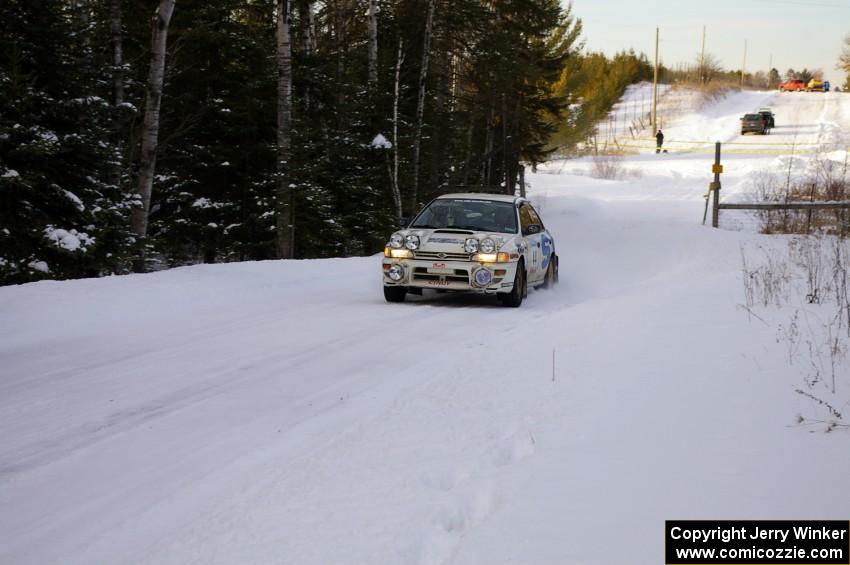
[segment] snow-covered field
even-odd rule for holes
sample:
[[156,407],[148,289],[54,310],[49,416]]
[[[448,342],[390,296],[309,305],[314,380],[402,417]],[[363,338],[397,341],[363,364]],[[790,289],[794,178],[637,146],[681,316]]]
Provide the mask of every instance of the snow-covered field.
[[[653,83],[649,82],[641,82],[627,87],[621,99],[613,105],[606,120],[599,123],[597,129],[597,141],[600,146],[613,143],[615,139],[621,141],[637,136],[643,129],[649,127],[652,104]],[[672,91],[669,85],[660,84],[657,90],[660,106],[664,107],[665,103],[674,104],[673,98],[680,91]]]
[[[588,178],[589,160],[552,163],[530,177],[530,195],[556,238],[561,260],[561,283],[553,290],[532,292],[520,310],[500,308],[494,299],[441,294],[386,305],[380,291],[379,257],[198,266],[145,275],[0,287],[0,563],[308,564],[655,564],[663,562],[663,520],[696,518],[845,519],[850,508],[848,431],[797,424],[797,416],[821,418],[820,407],[795,392],[805,376],[805,359],[792,357],[776,332],[785,310],[767,307],[754,311],[764,323],[743,311],[742,248],[756,260],[760,249],[784,249],[789,239],[701,226],[712,153],[675,151],[664,155],[644,151],[622,162],[641,176],[619,181]],[[738,93],[664,128],[669,140],[837,142],[850,126],[850,95]],[[746,198],[749,176],[783,157],[754,151],[730,154],[724,176],[724,198]],[[735,136],[739,115],[761,105],[773,106],[779,128],[768,139]]]

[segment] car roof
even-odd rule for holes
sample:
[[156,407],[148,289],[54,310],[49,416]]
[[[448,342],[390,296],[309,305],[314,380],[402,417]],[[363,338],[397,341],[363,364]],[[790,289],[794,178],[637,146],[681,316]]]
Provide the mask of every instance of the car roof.
[[521,198],[514,195],[483,193],[452,193],[450,194],[445,194],[436,198],[439,199],[466,199],[485,200],[514,203]]

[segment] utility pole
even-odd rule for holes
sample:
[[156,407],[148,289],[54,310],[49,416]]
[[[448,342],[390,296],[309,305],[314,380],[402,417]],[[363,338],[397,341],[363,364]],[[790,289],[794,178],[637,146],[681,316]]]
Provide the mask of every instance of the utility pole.
[[747,41],[745,38],[744,51],[743,60],[741,74],[741,90],[745,89],[744,88],[744,80],[746,64],[747,48]]
[[704,58],[705,52],[705,43],[706,31],[706,27],[704,24],[703,28],[702,39],[702,44],[700,56],[699,73],[699,83],[701,86],[704,84],[705,74]]
[[651,121],[652,127],[652,133],[654,137],[657,132],[657,94],[658,72],[659,44],[659,29],[657,26],[656,31],[655,63],[654,68],[653,91],[653,97]]

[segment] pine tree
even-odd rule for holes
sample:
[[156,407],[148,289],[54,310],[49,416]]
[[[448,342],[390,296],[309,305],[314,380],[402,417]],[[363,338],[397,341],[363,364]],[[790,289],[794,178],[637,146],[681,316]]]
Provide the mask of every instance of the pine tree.
[[129,200],[115,184],[109,184],[109,162],[115,148],[110,143],[112,116],[100,73],[104,62],[93,52],[89,12],[81,16],[79,3],[58,3],[44,0],[9,0],[0,10],[0,165],[0,282],[23,282],[45,277],[56,278],[91,276],[122,271],[130,242],[127,226]]

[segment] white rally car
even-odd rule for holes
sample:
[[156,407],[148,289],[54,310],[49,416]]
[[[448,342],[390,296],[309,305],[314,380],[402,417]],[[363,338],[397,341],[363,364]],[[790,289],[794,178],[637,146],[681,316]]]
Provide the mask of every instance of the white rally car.
[[507,306],[520,307],[529,287],[550,287],[558,280],[558,261],[553,238],[530,203],[526,199],[509,195],[463,193],[440,196],[425,207],[406,228],[393,234],[386,246],[382,263],[384,296],[388,302],[403,302],[407,293],[420,294],[426,288],[451,291],[461,291],[494,294]]

